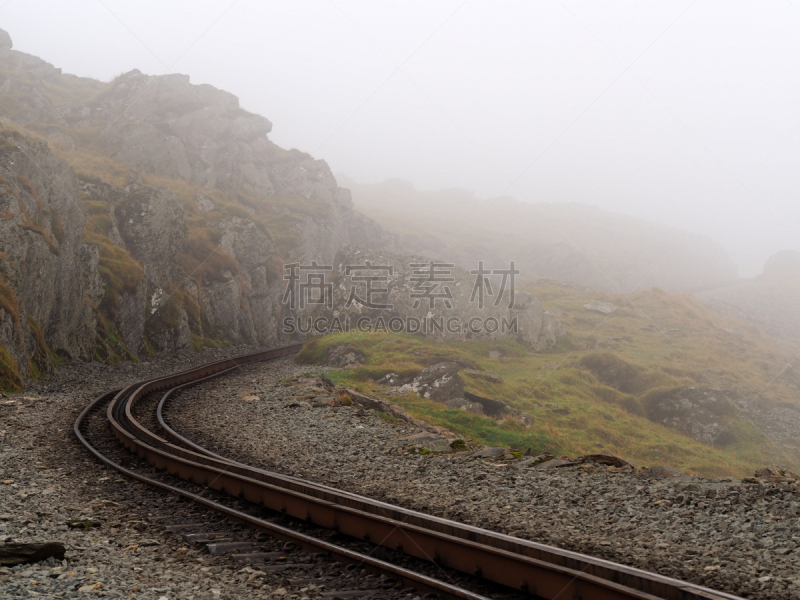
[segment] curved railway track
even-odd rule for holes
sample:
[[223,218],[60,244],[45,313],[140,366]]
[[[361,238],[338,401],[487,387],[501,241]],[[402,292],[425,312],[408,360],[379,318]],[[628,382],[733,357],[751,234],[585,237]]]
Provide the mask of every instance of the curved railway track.
[[[172,395],[183,388],[223,375],[247,364],[288,356],[301,350],[299,344],[215,362],[174,374],[137,383],[97,398],[78,416],[73,429],[78,438],[99,460],[134,479],[179,495],[282,540],[290,541],[312,552],[322,552],[339,561],[359,564],[394,578],[418,590],[452,598],[481,599],[485,596],[372,556],[298,531],[133,470],[109,457],[85,436],[87,417],[103,409],[114,436],[123,446],[158,469],[190,482],[278,511],[284,515],[423,560],[435,562],[438,568],[451,569],[493,582],[523,595],[554,600],[740,600],[735,596],[615,563],[416,512],[309,481],[256,468],[210,452],[174,431],[164,419],[164,407]],[[148,397],[156,412],[147,419],[136,417],[137,407]],[[151,398],[160,393],[157,404]]]

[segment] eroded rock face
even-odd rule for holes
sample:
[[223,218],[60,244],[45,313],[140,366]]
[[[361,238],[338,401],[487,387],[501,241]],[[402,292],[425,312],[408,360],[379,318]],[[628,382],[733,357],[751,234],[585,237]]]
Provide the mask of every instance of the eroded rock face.
[[67,163],[54,157],[45,144],[4,130],[0,132],[0,281],[5,287],[4,302],[0,303],[0,343],[14,359],[23,375],[29,371],[31,358],[37,351],[33,328],[38,327],[53,350],[72,357],[89,356],[94,340],[95,322],[86,294],[96,297],[102,292],[91,263],[97,256],[80,240],[87,215],[77,195],[75,176]]
[[157,288],[168,289],[175,279],[180,262],[180,257],[187,239],[186,216],[182,203],[172,191],[166,188],[141,188],[129,194],[114,206],[117,227],[125,247],[130,251],[131,255],[144,265],[146,278]]
[[173,74],[158,77],[148,76],[134,70],[115,79],[97,101],[98,109],[110,114],[122,107],[131,107],[126,113],[139,122],[114,125],[110,135],[120,149],[113,157],[134,168],[171,178],[184,179],[207,188],[244,189],[269,195],[276,191],[270,167],[276,154],[283,152],[266,138],[273,125],[266,118],[242,110],[236,96],[208,85],[192,85],[187,75]]
[[[10,35],[0,29],[0,90],[16,108],[0,121],[23,126],[34,124],[55,150],[82,150],[81,133],[97,129],[105,132],[91,147],[91,153],[110,160],[108,176],[77,178],[67,164],[55,158],[46,144],[21,136],[0,144],[0,187],[0,268],[8,302],[0,302],[0,343],[25,376],[33,354],[47,355],[37,338],[64,355],[96,358],[138,356],[149,344],[157,351],[189,348],[193,335],[240,343],[273,345],[288,341],[280,331],[280,318],[292,312],[281,304],[284,287],[279,265],[286,262],[331,261],[344,242],[393,248],[395,241],[374,222],[353,211],[349,192],[339,188],[326,163],[296,150],[283,150],[269,141],[270,121],[242,109],[236,96],[208,85],[193,85],[184,74],[153,78],[135,70],[106,83],[69,76],[43,60],[11,49]],[[264,225],[264,214],[293,215],[279,251]],[[208,240],[190,247],[192,228],[204,228]],[[225,265],[208,277],[202,265],[217,258]],[[165,177],[170,187],[156,186],[141,174]],[[182,196],[187,183],[204,187]],[[225,205],[218,203],[220,189],[225,192]]]
[[9,33],[4,30],[0,30],[0,49],[10,50],[13,46],[13,43]]
[[227,280],[223,282],[205,282],[199,293],[202,305],[206,307],[210,325],[222,331],[230,331],[240,341],[270,345],[278,343],[278,332],[275,324],[279,321],[281,309],[280,304],[282,281],[270,276],[269,263],[276,252],[273,242],[269,235],[249,219],[234,217],[221,222],[220,227],[222,231],[218,250],[236,260],[237,272],[224,274]]

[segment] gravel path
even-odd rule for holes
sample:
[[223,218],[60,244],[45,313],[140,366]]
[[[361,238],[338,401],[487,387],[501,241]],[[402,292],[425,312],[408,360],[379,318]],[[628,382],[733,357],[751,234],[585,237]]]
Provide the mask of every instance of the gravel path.
[[[32,385],[24,394],[0,398],[0,542],[62,542],[68,551],[63,562],[52,558],[38,564],[0,568],[0,598],[30,598],[34,596],[65,598],[101,597],[134,599],[212,598],[273,598],[297,600],[319,598],[323,593],[310,584],[293,584],[280,574],[263,574],[224,557],[211,557],[202,545],[187,544],[180,535],[166,532],[165,524],[214,521],[214,517],[190,503],[129,480],[94,460],[72,434],[74,419],[95,396],[135,381],[184,369],[190,366],[256,350],[252,348],[242,347],[182,356],[166,356],[152,362],[108,367],[97,364],[75,363],[62,368],[51,378]],[[67,521],[87,521],[96,523],[88,529],[68,527]]]
[[[713,480],[684,476],[660,481],[599,466],[547,468],[531,458],[514,459],[498,450],[494,452],[420,453],[418,448],[446,449],[446,441],[403,420],[388,422],[385,415],[356,407],[337,406],[319,378],[286,359],[268,366],[252,365],[233,375],[184,392],[172,405],[166,418],[178,431],[210,449],[251,464],[313,480],[431,514],[590,554],[751,598],[800,600],[800,492],[797,485],[754,480]],[[279,374],[289,379],[276,383]]]

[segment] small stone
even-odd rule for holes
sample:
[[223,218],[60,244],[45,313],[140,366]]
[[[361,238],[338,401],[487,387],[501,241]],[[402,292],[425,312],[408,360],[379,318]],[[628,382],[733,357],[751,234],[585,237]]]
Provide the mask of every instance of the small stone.
[[651,479],[667,479],[681,476],[684,474],[678,470],[668,466],[659,465],[647,468],[641,471],[639,475],[644,478]]
[[474,456],[481,457],[495,457],[503,455],[507,449],[500,447],[490,447],[479,450],[474,453]]
[[94,527],[101,527],[101,522],[96,520],[88,519],[84,520],[68,520],[66,523],[67,526],[72,529],[81,529],[88,530]]
[[596,301],[596,300],[591,302],[584,305],[585,309],[593,312],[597,312],[606,315],[613,313],[617,308],[617,306],[610,302]]
[[139,542],[139,546],[147,547],[148,546],[156,546],[161,545],[159,544],[161,543],[156,540],[152,539],[147,539]]

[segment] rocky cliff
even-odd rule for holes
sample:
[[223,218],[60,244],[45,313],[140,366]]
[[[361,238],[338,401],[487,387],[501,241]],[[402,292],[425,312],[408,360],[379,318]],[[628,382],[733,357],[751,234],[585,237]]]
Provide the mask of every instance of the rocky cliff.
[[77,358],[111,361],[136,357],[155,352],[230,343],[276,343],[280,334],[275,324],[282,313],[282,265],[288,262],[331,261],[342,244],[394,246],[394,240],[372,221],[353,210],[348,190],[340,189],[326,164],[301,152],[284,150],[269,141],[270,121],[241,109],[237,97],[207,85],[193,85],[185,75],[151,77],[134,70],[107,83],[67,75],[43,60],[12,49],[11,37],[3,31],[0,37],[0,363],[0,379],[7,388],[19,387],[22,378],[48,370],[62,359]]
[[114,362],[163,352],[237,343],[269,345],[305,336],[281,332],[279,322],[296,311],[284,303],[285,264],[332,264],[342,247],[367,247],[398,251],[396,237],[354,209],[349,190],[340,188],[326,163],[296,150],[284,150],[270,141],[271,122],[240,107],[236,96],[208,85],[193,85],[185,74],[152,77],[135,70],[106,83],[67,75],[43,60],[12,49],[11,37],[0,31],[0,386],[7,389],[19,389],[23,379],[52,369],[54,364],[73,358]]

